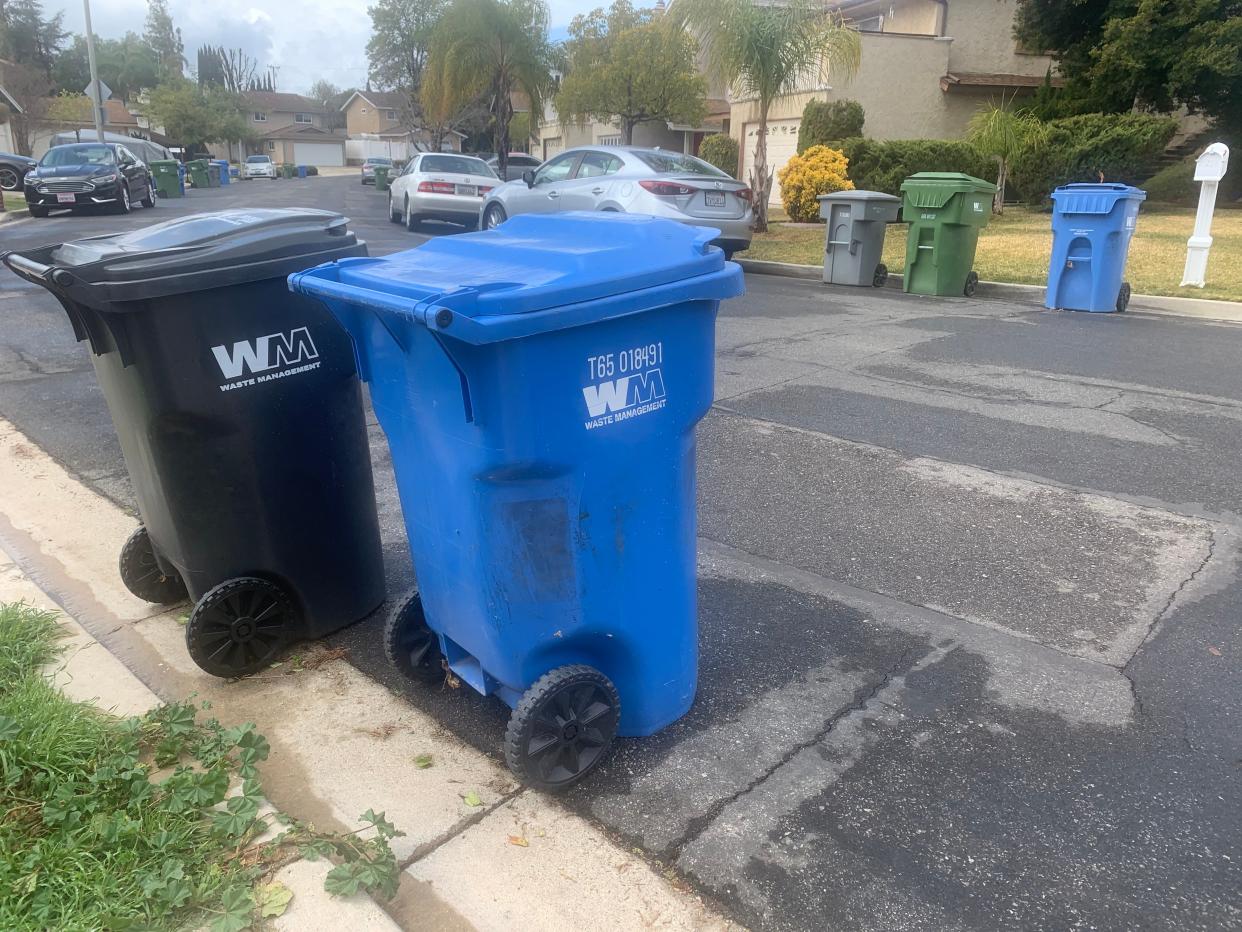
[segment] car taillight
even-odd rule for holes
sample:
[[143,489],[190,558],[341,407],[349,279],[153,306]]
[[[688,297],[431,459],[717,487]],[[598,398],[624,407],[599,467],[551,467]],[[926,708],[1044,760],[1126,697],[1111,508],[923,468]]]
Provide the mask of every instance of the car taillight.
[[747,188],[744,188],[733,192],[737,198],[747,202],[751,202],[753,197],[753,193],[751,189]]
[[492,186],[480,186],[478,189],[479,196],[484,196],[492,190]]
[[693,194],[696,189],[680,183],[656,180],[640,180],[639,184],[646,190],[658,196],[683,196]]
[[418,184],[417,192],[429,193],[451,194],[455,193],[455,186],[453,183],[434,181],[424,181]]

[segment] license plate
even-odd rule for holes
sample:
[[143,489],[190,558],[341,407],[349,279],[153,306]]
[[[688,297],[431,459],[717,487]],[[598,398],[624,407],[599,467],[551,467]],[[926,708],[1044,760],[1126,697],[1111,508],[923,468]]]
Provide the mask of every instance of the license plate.
[[56,195],[58,203],[65,203],[72,204],[76,203],[76,195],[71,193],[60,193]]
[[478,196],[478,189],[477,185],[468,185],[458,184],[456,187],[456,194],[459,196],[468,196],[473,197]]
[[705,192],[706,207],[725,207],[725,194],[722,192]]

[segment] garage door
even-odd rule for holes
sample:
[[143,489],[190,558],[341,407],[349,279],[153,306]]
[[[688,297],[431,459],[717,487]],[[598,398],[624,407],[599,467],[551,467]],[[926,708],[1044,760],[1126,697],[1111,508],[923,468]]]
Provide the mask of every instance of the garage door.
[[[770,204],[781,204],[779,182],[774,175],[797,152],[797,138],[801,118],[768,121],[767,157],[769,169],[773,174],[773,183],[769,199]],[[749,183],[759,124],[749,123],[744,125],[743,168],[740,178]]]
[[307,143],[297,142],[294,146],[294,157],[297,164],[320,166],[344,166],[344,148],[341,144]]
[[546,161],[563,150],[563,137],[551,137],[543,140],[543,160]]

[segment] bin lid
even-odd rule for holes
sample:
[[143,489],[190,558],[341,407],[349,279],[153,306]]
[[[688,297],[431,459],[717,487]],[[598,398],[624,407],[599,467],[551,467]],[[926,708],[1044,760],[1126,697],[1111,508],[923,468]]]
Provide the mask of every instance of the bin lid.
[[688,279],[722,269],[726,261],[721,250],[707,248],[719,231],[646,215],[591,212],[568,212],[554,215],[524,214],[512,218],[497,229],[431,240],[413,249],[384,257],[343,263],[340,269],[340,284],[420,299],[466,289],[452,304],[454,312],[472,317],[521,314],[586,301]]
[[9,264],[26,277],[34,276],[88,305],[99,306],[284,276],[334,258],[366,251],[364,243],[348,230],[346,217],[320,209],[258,208],[231,210],[178,217],[134,231],[100,236],[47,247],[12,256]]
[[856,202],[860,201],[875,202],[900,202],[901,198],[886,193],[866,190],[849,190],[817,195],[817,200],[821,202],[826,201],[845,201]]
[[1136,187],[1120,183],[1074,183],[1056,188],[1051,195],[1056,213],[1095,214],[1108,214],[1119,200],[1146,200],[1146,192]]
[[902,182],[901,191],[905,193],[913,206],[923,208],[939,208],[944,206],[953,195],[961,193],[976,193],[994,195],[997,191],[997,186],[990,182],[962,173],[952,172],[920,172],[912,175]]

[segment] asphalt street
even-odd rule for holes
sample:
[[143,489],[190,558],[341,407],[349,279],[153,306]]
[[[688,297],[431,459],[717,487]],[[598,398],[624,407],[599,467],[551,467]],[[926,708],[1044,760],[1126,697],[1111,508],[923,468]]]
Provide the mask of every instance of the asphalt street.
[[[596,778],[569,794],[566,802],[666,864],[737,920],[756,929],[1242,929],[1242,586],[1237,578],[1242,452],[1242,327],[1159,316],[1066,314],[1024,304],[919,297],[750,275],[746,294],[720,310],[715,407],[699,429],[701,679],[689,716],[652,739],[624,741]],[[134,506],[119,451],[86,351],[53,298],[7,274],[0,281],[0,413],[85,481],[127,508]],[[347,177],[236,184],[122,216],[64,216],[0,224],[0,249],[14,249],[138,226],[194,211],[243,206],[311,205],[343,212],[378,255],[458,230],[433,224],[415,235],[387,221],[383,196]],[[500,703],[460,690],[418,688],[400,681],[381,658],[378,614],[333,636],[360,669],[410,698],[471,744],[497,755],[507,715]],[[372,420],[372,447],[391,594],[414,585],[386,443]]]

